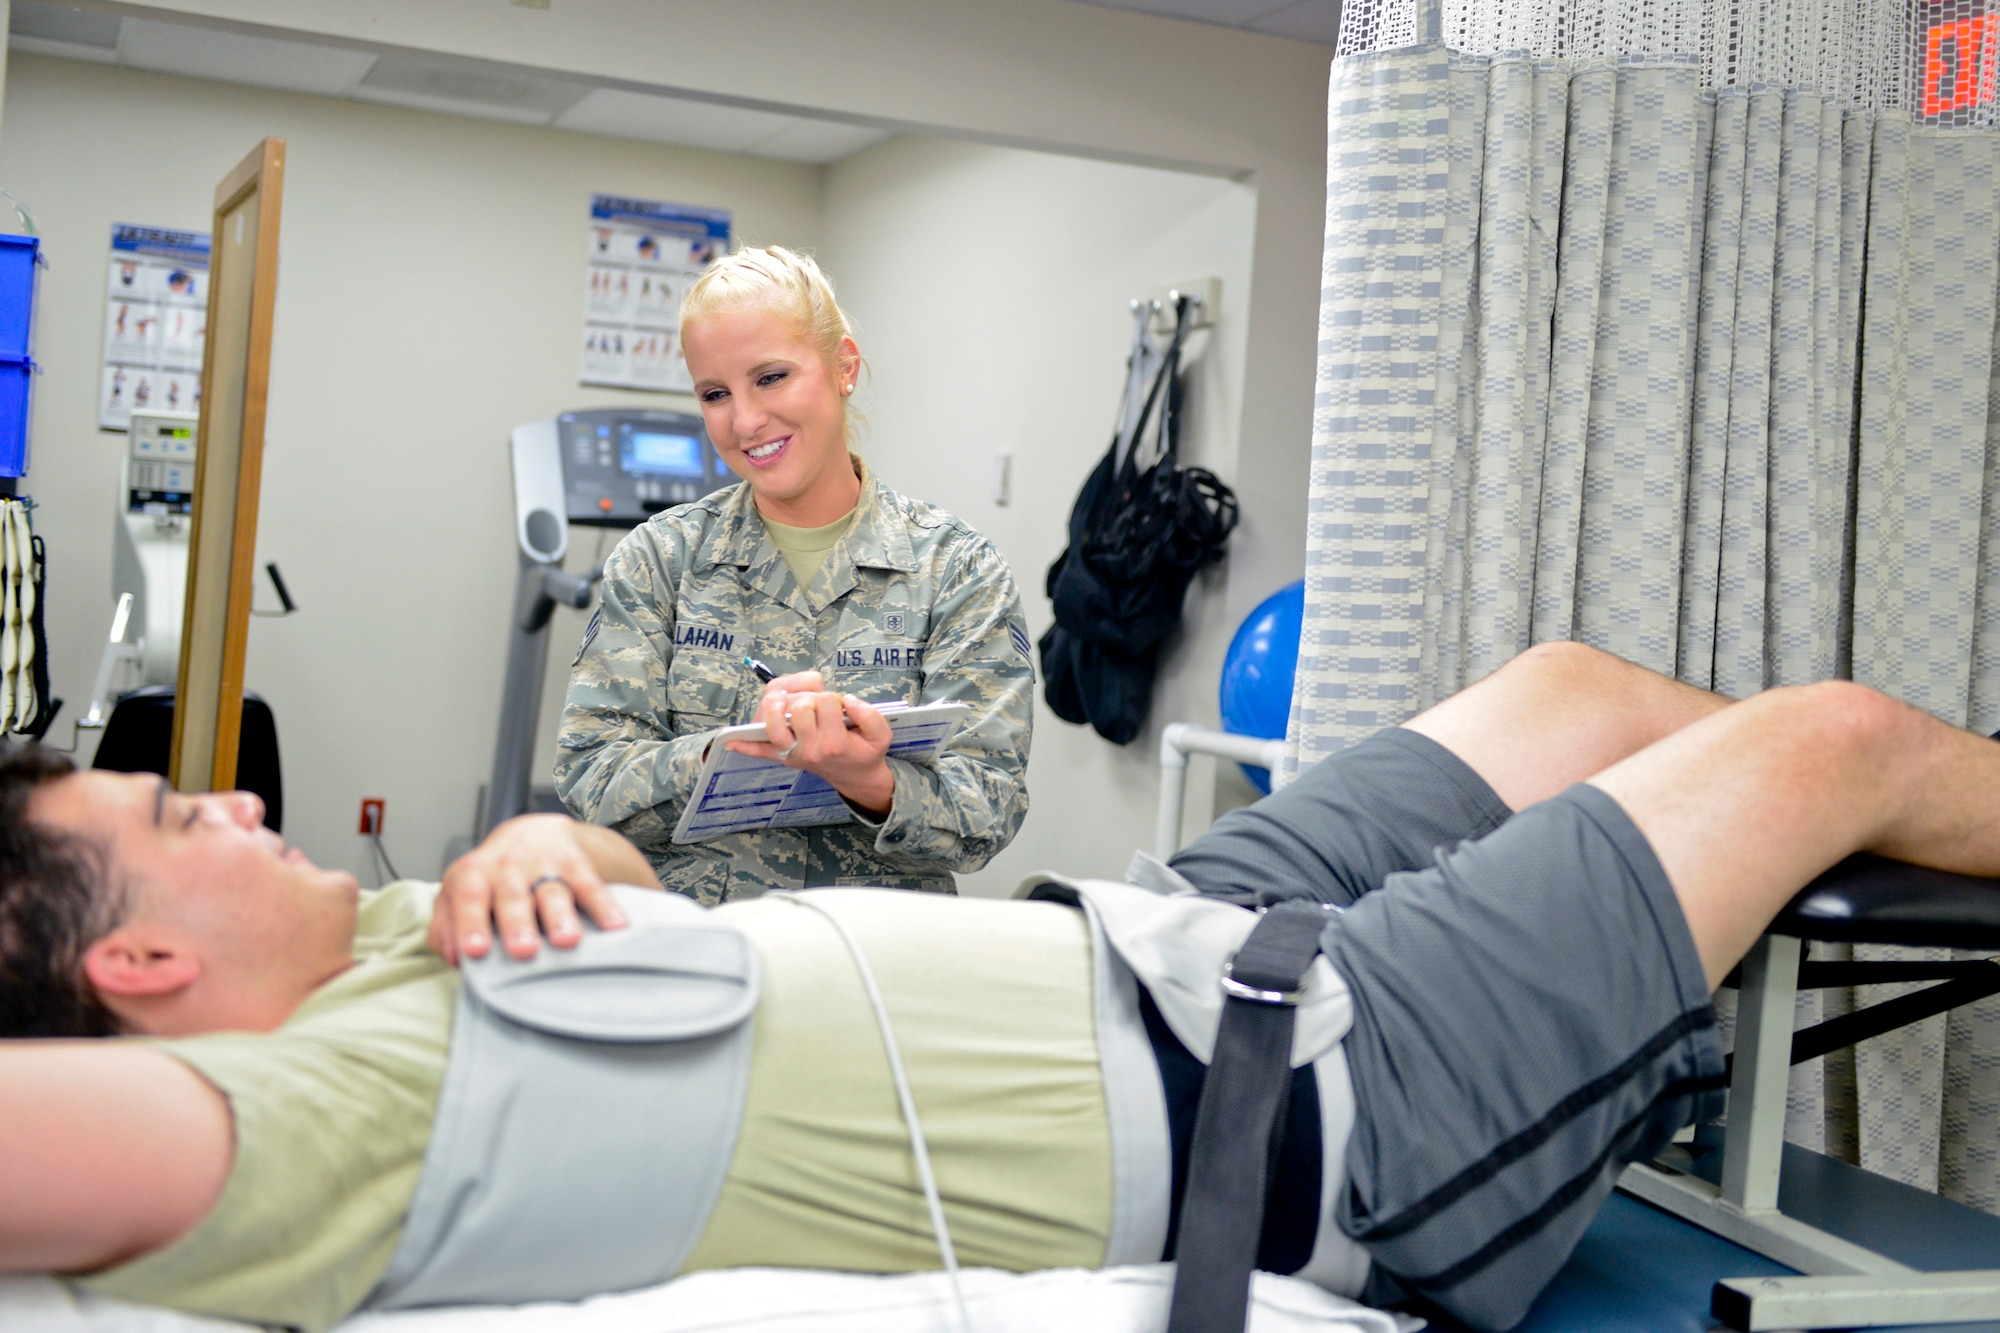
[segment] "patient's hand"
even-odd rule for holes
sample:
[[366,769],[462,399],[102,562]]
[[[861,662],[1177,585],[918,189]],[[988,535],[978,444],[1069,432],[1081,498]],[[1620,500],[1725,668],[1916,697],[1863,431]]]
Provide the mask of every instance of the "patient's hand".
[[579,908],[601,929],[621,929],[626,923],[606,880],[660,887],[644,857],[616,832],[553,814],[521,816],[499,825],[478,846],[447,868],[435,905],[429,935],[431,949],[452,962],[486,955],[496,926],[505,951],[515,958],[533,957],[543,936],[556,947],[573,947],[582,936]]

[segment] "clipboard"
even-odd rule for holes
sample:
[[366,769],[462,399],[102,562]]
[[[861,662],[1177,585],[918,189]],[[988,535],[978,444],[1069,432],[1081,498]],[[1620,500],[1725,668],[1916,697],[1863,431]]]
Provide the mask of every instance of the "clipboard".
[[[821,777],[771,760],[742,755],[726,748],[730,740],[767,741],[766,727],[760,722],[720,728],[710,733],[707,753],[692,796],[673,830],[672,842],[683,845],[736,833],[837,824],[856,820],[855,813],[834,788]],[[966,703],[945,701],[913,707],[878,705],[893,732],[888,755],[915,763],[931,764],[948,744],[971,711]]]

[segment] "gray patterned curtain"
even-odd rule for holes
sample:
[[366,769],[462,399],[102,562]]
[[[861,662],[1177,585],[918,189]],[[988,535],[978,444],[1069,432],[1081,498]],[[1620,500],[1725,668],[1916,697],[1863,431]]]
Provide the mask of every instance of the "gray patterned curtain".
[[[1920,127],[1902,113],[1853,110],[1813,92],[1703,87],[1694,58],[1550,59],[1464,57],[1434,43],[1338,59],[1330,97],[1329,181],[1306,577],[1307,614],[1288,742],[1289,773],[1476,680],[1533,642],[1574,638],[1730,695],[1840,674],[1880,686],[1960,726],[2000,727],[2000,357],[2000,133]],[[1856,1056],[1794,1071],[1793,1137],[1890,1174],[2000,1212],[2000,1000],[1862,1046]]]

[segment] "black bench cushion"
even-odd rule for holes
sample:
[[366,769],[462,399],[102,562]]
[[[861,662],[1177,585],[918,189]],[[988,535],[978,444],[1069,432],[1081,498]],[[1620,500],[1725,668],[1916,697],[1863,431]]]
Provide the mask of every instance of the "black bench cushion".
[[2000,950],[2000,880],[1935,870],[1860,853],[1836,865],[1808,885],[1778,915],[1770,931],[1802,939]]

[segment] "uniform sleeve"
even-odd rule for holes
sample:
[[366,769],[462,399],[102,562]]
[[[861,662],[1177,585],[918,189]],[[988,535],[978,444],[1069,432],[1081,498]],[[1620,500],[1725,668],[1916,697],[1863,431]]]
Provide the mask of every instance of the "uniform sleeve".
[[568,809],[581,820],[614,828],[644,850],[664,848],[698,777],[705,742],[702,735],[673,736],[667,693],[673,637],[676,582],[669,569],[681,551],[677,540],[656,528],[642,527],[621,543],[606,566],[598,608],[573,667],[561,721],[554,775],[557,790]]
[[991,543],[980,537],[963,547],[932,611],[931,630],[925,650],[922,702],[961,701],[971,712],[945,752],[930,766],[889,758],[896,785],[891,809],[876,831],[875,852],[896,861],[913,859],[957,871],[977,871],[1014,838],[1028,810],[1026,775],[1032,732],[1033,675],[1023,608],[1008,565]]

